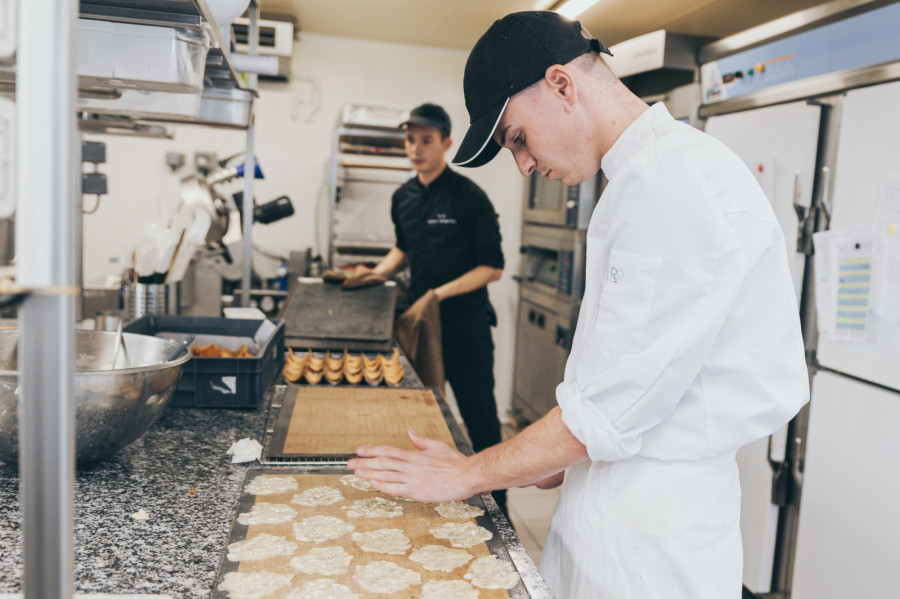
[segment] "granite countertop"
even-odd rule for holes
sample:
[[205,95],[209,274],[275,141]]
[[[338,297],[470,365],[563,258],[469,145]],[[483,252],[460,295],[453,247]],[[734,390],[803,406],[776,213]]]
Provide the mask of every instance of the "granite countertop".
[[[249,464],[232,464],[226,453],[233,442],[247,436],[262,441],[267,414],[268,401],[255,410],[207,410],[170,407],[142,437],[109,459],[77,472],[75,492],[75,575],[77,592],[98,593],[127,592],[170,595],[181,598],[208,597],[214,581]],[[1,465],[0,470],[0,578],[0,592],[21,592],[22,560],[19,503],[19,478],[16,467]],[[135,520],[130,516],[141,508],[149,514],[149,520]]]
[[[210,597],[248,470],[264,467],[257,463],[233,464],[226,453],[232,443],[247,436],[263,443],[272,399],[283,386],[273,386],[259,408],[246,410],[202,409],[169,407],[142,437],[110,458],[77,471],[75,487],[75,568],[76,590],[80,593],[122,593],[162,594],[181,599]],[[19,478],[16,466],[0,465],[0,594],[20,592],[22,575],[22,534],[20,526]],[[551,597],[539,573],[490,497],[485,498],[487,508],[495,520],[501,537],[532,598]],[[134,520],[131,515],[142,509],[149,514],[148,520]],[[449,424],[458,431],[447,406],[442,405]],[[410,366],[408,384],[421,383]]]

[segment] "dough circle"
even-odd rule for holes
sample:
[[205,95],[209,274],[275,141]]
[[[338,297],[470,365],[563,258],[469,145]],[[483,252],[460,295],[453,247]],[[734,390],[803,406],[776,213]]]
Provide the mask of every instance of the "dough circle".
[[308,574],[333,575],[346,574],[353,556],[340,546],[328,546],[326,547],[315,547],[306,553],[290,559],[290,566],[296,570]]
[[405,555],[407,551],[411,548],[411,541],[400,529],[390,528],[385,528],[377,530],[359,533],[354,532],[351,536],[352,540],[359,546],[361,550],[366,552],[383,553],[397,555]]
[[231,561],[265,560],[284,555],[291,555],[297,550],[297,544],[279,536],[263,533],[251,538],[228,545],[228,551],[227,558]]
[[363,566],[357,566],[353,577],[361,588],[367,591],[384,594],[396,593],[412,585],[421,585],[421,575],[417,572],[388,561],[373,561]]
[[449,522],[429,530],[436,538],[448,540],[453,547],[464,548],[469,548],[491,539],[493,535],[489,530],[470,522],[463,523]]
[[425,570],[449,572],[467,563],[472,559],[472,555],[466,551],[461,549],[453,549],[440,545],[426,545],[413,551],[409,559],[422,565]]
[[340,518],[329,516],[311,516],[293,524],[293,530],[295,539],[302,541],[307,541],[317,543],[335,539],[350,533],[355,529],[354,525],[345,521]]
[[261,475],[255,478],[245,487],[245,492],[256,495],[263,495],[276,494],[298,489],[298,482],[292,477],[276,475],[271,476]]

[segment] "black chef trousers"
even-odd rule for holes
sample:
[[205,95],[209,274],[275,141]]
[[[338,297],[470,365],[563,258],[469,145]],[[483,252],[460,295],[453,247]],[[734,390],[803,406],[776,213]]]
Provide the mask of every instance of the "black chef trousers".
[[[486,315],[463,318],[444,318],[442,313],[442,346],[445,375],[452,389],[475,452],[479,451],[501,442],[501,429],[494,394],[494,345],[492,340],[490,324]],[[491,493],[502,510],[506,515],[506,490]]]

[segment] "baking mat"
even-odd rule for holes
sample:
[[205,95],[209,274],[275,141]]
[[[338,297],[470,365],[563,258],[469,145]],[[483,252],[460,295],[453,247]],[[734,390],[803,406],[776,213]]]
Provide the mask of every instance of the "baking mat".
[[[298,545],[293,555],[258,560],[235,562],[228,559],[226,547],[211,599],[228,599],[228,594],[218,589],[227,573],[265,571],[291,576],[291,585],[266,596],[267,599],[284,599],[292,589],[300,589],[305,581],[329,578],[348,587],[361,598],[386,597],[397,599],[412,599],[420,597],[421,585],[413,585],[402,591],[389,594],[375,594],[362,589],[353,578],[355,568],[376,560],[390,561],[419,573],[423,584],[430,581],[462,579],[474,559],[491,554],[514,565],[492,519],[486,515],[464,519],[444,519],[434,510],[435,504],[406,501],[376,491],[366,492],[341,483],[340,478],[351,472],[345,469],[339,473],[288,472],[284,469],[248,471],[245,487],[258,476],[290,478],[297,482],[297,488],[281,493],[257,496],[243,492],[238,508],[238,514],[249,513],[256,502],[276,503],[290,506],[298,513],[295,519],[285,523],[244,525],[234,520],[227,544],[252,538],[263,533],[279,536]],[[313,515],[335,516],[353,524],[356,533],[387,528],[401,529],[411,542],[412,548],[403,555],[362,552],[349,534],[320,544],[295,540],[292,524]],[[494,534],[490,540],[465,550],[473,556],[473,560],[449,573],[428,571],[408,558],[412,550],[428,545],[451,547],[448,541],[434,537],[428,530],[445,522],[473,522]],[[290,565],[290,558],[304,554],[313,547],[342,546],[353,558],[346,574],[334,575],[307,574],[296,570]],[[344,509],[354,501],[377,496],[396,501],[404,508],[401,516],[390,518],[350,518]],[[340,490],[345,500],[329,506],[307,507],[290,502],[293,497],[305,490],[316,486],[330,486]],[[479,589],[479,599],[524,599],[530,596],[521,580],[513,589]],[[481,497],[470,498],[469,503],[485,509]]]
[[280,459],[328,456],[341,461],[349,459],[360,445],[389,445],[409,449],[414,448],[407,435],[407,428],[411,426],[422,435],[445,442],[452,447],[456,445],[434,391],[430,389],[418,389],[330,386],[311,386],[289,385],[275,420],[271,437],[267,445],[266,458]]

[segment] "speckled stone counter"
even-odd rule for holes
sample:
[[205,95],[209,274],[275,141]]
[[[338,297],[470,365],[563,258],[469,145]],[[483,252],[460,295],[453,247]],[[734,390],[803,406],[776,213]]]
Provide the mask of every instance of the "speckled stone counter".
[[[244,437],[262,439],[268,406],[255,410],[211,410],[168,408],[161,417],[141,438],[108,460],[77,472],[75,494],[75,572],[78,592],[110,592],[164,593],[180,599],[209,596],[249,464],[231,464],[226,452],[233,442]],[[0,474],[0,592],[21,591],[22,568],[18,473],[15,467],[3,465]],[[150,515],[148,520],[134,520],[130,516],[142,508]]]
[[[226,452],[233,442],[248,436],[262,442],[273,396],[278,395],[278,386],[272,388],[259,408],[251,410],[169,408],[142,437],[109,459],[77,471],[75,494],[75,566],[76,590],[81,593],[125,593],[164,594],[176,598],[206,598],[210,597],[248,469],[262,467],[259,463],[232,464]],[[18,473],[16,467],[0,464],[0,593],[21,592],[22,562]],[[491,516],[498,521],[498,531],[532,599],[551,597],[539,573],[491,498],[484,498]],[[142,509],[150,515],[148,520],[135,520],[130,515]],[[461,434],[444,403],[443,408],[456,435]],[[413,379],[407,383],[420,382],[410,367]]]

